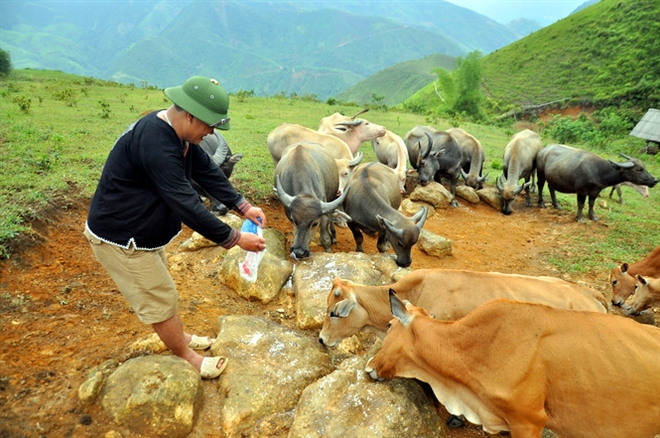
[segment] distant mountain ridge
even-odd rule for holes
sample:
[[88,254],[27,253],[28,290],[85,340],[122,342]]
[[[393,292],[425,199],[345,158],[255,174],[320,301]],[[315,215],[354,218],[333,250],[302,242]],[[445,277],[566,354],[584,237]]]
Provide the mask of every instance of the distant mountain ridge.
[[10,52],[15,67],[57,69],[76,74],[139,84],[146,83],[163,87],[174,85],[195,74],[215,75],[229,91],[252,90],[260,96],[280,93],[315,94],[322,99],[335,95],[388,66],[438,53],[456,57],[476,48],[486,53],[509,44],[518,37],[513,31],[469,10],[442,1],[420,2],[317,2],[313,1],[285,2],[211,2],[199,0],[165,0],[154,2],[126,2],[119,8],[115,2],[55,2],[43,0],[3,3],[0,19],[0,47]]

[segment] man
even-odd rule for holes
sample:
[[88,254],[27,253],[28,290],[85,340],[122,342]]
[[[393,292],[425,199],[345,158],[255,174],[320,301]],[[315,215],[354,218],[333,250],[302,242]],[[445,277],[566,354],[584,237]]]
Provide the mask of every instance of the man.
[[180,86],[167,88],[164,93],[174,104],[167,109],[148,114],[130,126],[118,139],[110,152],[90,206],[84,234],[91,244],[94,254],[111,276],[142,322],[151,325],[160,338],[173,353],[191,363],[200,373],[201,377],[210,379],[218,377],[226,367],[227,359],[223,357],[204,357],[192,350],[209,348],[215,339],[188,334],[184,329],[177,313],[178,292],[167,267],[166,246],[181,232],[181,222],[227,249],[237,245],[248,251],[262,251],[265,247],[265,240],[253,233],[243,233],[222,222],[205,208],[191,184],[192,178],[211,195],[253,222],[266,227],[266,217],[261,209],[253,206],[235,190],[224,174],[198,145],[204,136],[213,133],[214,128],[229,130],[228,95],[215,79],[195,75]]

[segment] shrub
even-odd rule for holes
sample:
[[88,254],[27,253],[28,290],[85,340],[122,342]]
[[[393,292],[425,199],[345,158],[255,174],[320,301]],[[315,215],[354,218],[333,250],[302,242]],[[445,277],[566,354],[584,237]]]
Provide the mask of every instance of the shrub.
[[12,98],[12,102],[18,105],[21,111],[25,113],[29,113],[30,108],[31,104],[31,99],[27,98],[26,96],[20,95]]

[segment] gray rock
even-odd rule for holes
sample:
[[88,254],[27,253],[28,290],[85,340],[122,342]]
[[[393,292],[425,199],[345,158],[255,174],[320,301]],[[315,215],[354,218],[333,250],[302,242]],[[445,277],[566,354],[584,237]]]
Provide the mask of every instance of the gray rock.
[[424,186],[418,185],[413,192],[409,195],[408,199],[412,201],[421,201],[432,205],[436,208],[446,209],[450,204],[453,198],[450,192],[443,186],[439,183],[434,181]]
[[444,257],[452,254],[452,244],[450,240],[429,231],[422,229],[417,245],[421,250],[430,255],[440,257]]
[[292,418],[292,411],[297,404],[303,390],[312,382],[334,370],[329,356],[316,339],[296,330],[290,329],[261,318],[246,316],[223,316],[218,319],[218,337],[211,349],[212,355],[223,355],[229,358],[227,368],[218,381],[218,393],[225,397],[220,415],[224,436],[231,437],[272,435],[272,431],[289,428]]
[[446,428],[442,419],[437,413],[433,401],[424,391],[419,383],[412,379],[396,379],[377,382],[370,379],[363,370],[366,362],[366,358],[354,357],[344,361],[336,371],[320,379],[307,387],[300,398],[289,434],[289,438],[317,438],[371,437],[375,438],[424,437],[444,437]]
[[489,187],[476,191],[480,199],[493,208],[501,212],[502,206],[502,199],[501,195],[497,189],[498,188]]
[[323,253],[313,252],[310,257],[298,263],[293,278],[293,286],[296,298],[297,327],[301,329],[321,328],[326,310],[328,293],[335,277],[351,280],[363,284],[381,285],[383,281],[381,273],[375,269],[371,258],[363,253]]
[[174,438],[186,436],[192,431],[197,414],[202,405],[203,395],[201,379],[194,367],[184,360],[174,356],[147,356],[128,360],[109,376],[100,396],[103,408],[110,417],[129,434],[141,434],[145,436]]
[[475,204],[479,203],[480,198],[475,189],[471,187],[465,185],[461,185],[456,187],[456,194],[463,199],[470,203]]

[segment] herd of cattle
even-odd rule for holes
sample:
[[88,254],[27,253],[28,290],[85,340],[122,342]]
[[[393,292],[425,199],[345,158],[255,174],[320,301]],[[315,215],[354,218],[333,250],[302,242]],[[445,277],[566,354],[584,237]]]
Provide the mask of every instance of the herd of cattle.
[[[608,313],[608,304],[602,292],[555,278],[460,270],[416,269],[392,285],[366,286],[336,277],[328,294],[326,317],[318,340],[328,348],[361,331],[376,333],[383,341],[379,352],[367,363],[365,371],[374,379],[401,377],[427,382],[439,402],[453,415],[482,426],[487,433],[509,431],[512,437],[541,437],[544,426],[566,437],[653,437],[660,434],[660,328]],[[447,178],[453,196],[461,176],[468,186],[479,190],[488,175],[483,175],[484,151],[478,139],[461,129],[438,130],[428,126],[416,126],[403,138],[369,121],[337,114],[324,118],[318,131],[293,124],[283,124],[271,132],[266,142],[275,164],[275,189],[295,232],[289,253],[293,260],[310,256],[309,244],[318,229],[326,252],[336,240],[334,224],[345,220],[355,239],[357,251],[362,251],[363,233],[378,236],[378,251],[394,249],[398,266],[410,266],[411,247],[416,243],[428,213],[424,207],[411,219],[398,211],[405,189],[407,161],[417,171],[421,185]],[[581,220],[585,199],[589,197],[589,219],[598,220],[593,211],[595,199],[603,189],[630,182],[642,192],[658,183],[639,160],[628,156],[621,164],[566,145],[542,146],[539,134],[525,130],[515,135],[503,153],[503,174],[495,181],[502,198],[502,213],[511,214],[512,201],[525,189],[525,206],[532,206],[531,189],[537,176],[538,205],[544,207],[542,192],[547,181],[554,208],[558,208],[555,192],[576,193],[578,204],[577,220]],[[630,316],[660,304],[660,245],[640,261],[611,269],[612,305],[621,306],[634,293],[633,304],[626,309]],[[378,162],[362,163],[361,143],[371,140]]]

